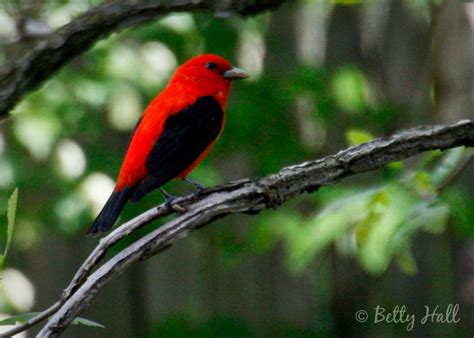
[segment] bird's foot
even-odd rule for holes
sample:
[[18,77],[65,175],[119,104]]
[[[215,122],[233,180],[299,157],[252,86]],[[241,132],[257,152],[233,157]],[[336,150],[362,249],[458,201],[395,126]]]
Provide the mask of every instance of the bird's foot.
[[186,177],[182,180],[188,183],[193,185],[196,189],[194,193],[192,194],[196,195],[199,195],[205,188],[206,187],[199,182],[190,178]]
[[165,199],[165,203],[164,203],[166,207],[170,207],[172,202],[177,198],[171,194],[167,192],[162,188],[158,188]]
[[162,188],[159,188],[160,191],[163,196],[164,196],[165,199],[164,206],[170,208],[176,212],[182,213],[186,211],[186,209],[181,206],[177,204],[172,204],[176,198],[176,196],[174,196],[171,194],[167,192]]

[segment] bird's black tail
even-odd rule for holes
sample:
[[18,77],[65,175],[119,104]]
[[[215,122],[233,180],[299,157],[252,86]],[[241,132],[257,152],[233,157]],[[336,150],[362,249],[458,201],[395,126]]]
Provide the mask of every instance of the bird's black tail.
[[88,235],[93,235],[95,234],[109,231],[112,227],[135,189],[126,187],[120,191],[114,191],[109,198],[101,211],[87,232]]

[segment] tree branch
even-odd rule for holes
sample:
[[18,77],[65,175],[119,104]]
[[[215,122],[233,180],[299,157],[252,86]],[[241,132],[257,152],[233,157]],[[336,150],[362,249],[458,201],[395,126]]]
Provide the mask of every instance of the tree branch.
[[87,50],[96,42],[114,32],[120,31],[126,27],[137,25],[167,14],[175,12],[194,12],[201,11],[223,16],[256,14],[276,7],[286,0],[231,0],[223,1],[201,0],[139,0],[121,1],[106,1],[106,2],[90,9],[66,25],[60,28],[44,40],[40,41],[33,49],[24,56],[17,60],[5,65],[0,68],[0,118],[8,116],[8,112],[28,93],[38,88],[58,70],[64,65],[75,57]]
[[[238,213],[248,213],[255,214],[266,208],[276,208],[287,200],[302,193],[316,191],[319,187],[335,183],[346,177],[380,168],[391,162],[402,160],[424,151],[438,149],[442,150],[459,146],[474,147],[474,123],[467,119],[451,125],[421,127],[400,132],[390,137],[377,139],[367,143],[351,147],[334,155],[284,168],[276,174],[254,180],[247,179],[205,190],[200,196],[188,196],[177,199],[170,207],[161,206],[147,211],[119,227],[102,240],[80,269],[69,286],[64,292],[61,300],[62,306],[39,333],[38,337],[54,337],[63,331],[78,314],[82,312],[105,284],[138,260],[147,259],[171,246],[173,242],[185,237],[191,232],[229,214]],[[133,243],[110,259],[94,272],[92,270],[104,256],[108,248],[122,238],[160,217],[170,214],[178,205],[186,210],[174,219]]]

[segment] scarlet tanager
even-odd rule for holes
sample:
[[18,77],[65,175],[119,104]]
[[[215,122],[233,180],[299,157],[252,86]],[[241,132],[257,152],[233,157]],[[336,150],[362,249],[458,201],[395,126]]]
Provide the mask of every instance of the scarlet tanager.
[[[187,179],[187,175],[201,162],[208,153],[223,129],[225,120],[224,110],[231,81],[249,77],[244,71],[234,67],[226,60],[218,56],[207,54],[192,58],[178,68],[163,91],[154,98],[142,115],[131,137],[115,188],[108,200],[88,231],[88,235],[110,230],[128,201],[136,202],[147,194],[175,178],[183,179],[199,188],[203,187],[193,180]],[[171,197],[162,190],[166,198]]]

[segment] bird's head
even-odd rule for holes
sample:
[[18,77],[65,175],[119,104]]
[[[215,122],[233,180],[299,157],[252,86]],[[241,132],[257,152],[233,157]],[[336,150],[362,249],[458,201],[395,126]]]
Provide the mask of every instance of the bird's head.
[[228,61],[221,57],[210,54],[205,54],[192,58],[178,68],[170,81],[170,86],[179,83],[184,85],[188,88],[192,88],[200,93],[200,95],[205,95],[217,97],[222,94],[224,103],[232,80],[238,80],[250,77],[247,73],[240,69],[232,66]]

